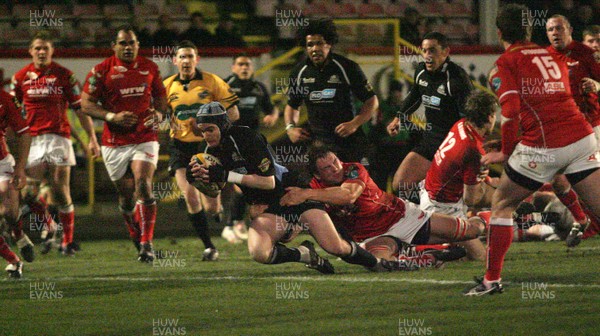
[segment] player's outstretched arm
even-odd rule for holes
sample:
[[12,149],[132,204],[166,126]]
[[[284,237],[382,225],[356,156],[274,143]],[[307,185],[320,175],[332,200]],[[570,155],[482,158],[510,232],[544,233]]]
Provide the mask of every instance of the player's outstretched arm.
[[308,189],[293,187],[286,188],[287,192],[280,201],[280,205],[289,206],[300,204],[308,200],[312,200],[335,205],[349,205],[354,203],[362,193],[364,189],[363,185],[356,183],[343,183],[341,186],[322,189]]
[[275,178],[273,175],[269,176],[262,176],[255,174],[247,174],[245,175],[230,171],[225,170],[223,166],[218,163],[207,168],[199,164],[195,161],[191,161],[190,163],[193,177],[206,183],[221,182],[228,182],[252,188],[267,190],[271,190],[275,188]]

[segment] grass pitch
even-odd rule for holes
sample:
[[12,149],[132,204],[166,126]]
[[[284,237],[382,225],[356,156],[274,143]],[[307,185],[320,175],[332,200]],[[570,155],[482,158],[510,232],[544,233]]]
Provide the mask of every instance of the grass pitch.
[[[0,280],[2,308],[0,335],[351,335],[598,335],[600,303],[600,238],[585,241],[577,248],[569,251],[562,242],[513,244],[505,262],[505,294],[477,297],[463,297],[460,292],[470,285],[473,275],[483,275],[483,262],[458,262],[447,264],[444,269],[427,269],[414,272],[372,273],[329,256],[338,273],[327,277],[296,263],[272,266],[257,264],[251,260],[244,245],[228,245],[221,239],[215,239],[221,255],[219,262],[201,262],[202,244],[196,238],[156,239],[155,248],[163,250],[163,258],[152,264],[142,264],[136,261],[133,244],[125,240],[83,242],[81,253],[73,257],[61,257],[54,251],[47,255],[37,255],[35,262],[25,265],[23,280]],[[301,236],[290,245],[297,245],[305,237]]]

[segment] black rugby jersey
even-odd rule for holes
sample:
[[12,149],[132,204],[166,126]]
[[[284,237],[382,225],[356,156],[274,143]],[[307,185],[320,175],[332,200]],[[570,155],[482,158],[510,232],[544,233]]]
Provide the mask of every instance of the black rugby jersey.
[[222,138],[220,144],[215,147],[206,147],[205,152],[217,157],[226,170],[246,175],[275,176],[276,185],[274,190],[265,190],[239,185],[244,195],[245,200],[251,204],[267,204],[278,203],[280,199],[285,192],[282,182],[284,173],[287,173],[287,168],[275,163],[274,157],[266,140],[260,133],[245,126],[234,126],[230,127],[228,131],[222,133]]
[[230,87],[233,92],[239,97],[238,107],[240,115],[240,119],[233,123],[234,125],[247,126],[256,130],[259,126],[259,113],[262,112],[266,115],[272,114],[274,106],[271,102],[269,93],[265,85],[251,78],[247,80],[242,80],[237,75],[233,74],[224,79],[224,80]]
[[[318,67],[308,58],[295,66],[290,75],[288,84],[288,103],[292,108],[297,109],[304,103],[307,107],[309,128],[312,134],[317,138],[324,138],[329,139],[338,137],[335,133],[335,127],[342,123],[352,120],[356,114],[353,104],[353,96],[363,102],[374,96],[375,94],[365,75],[358,64],[347,58],[331,52],[326,63],[322,68]],[[362,132],[361,127],[356,132]]]
[[468,96],[474,87],[465,71],[448,57],[445,63],[436,72],[430,72],[426,70],[424,62],[419,63],[415,71],[414,78],[414,84],[399,111],[398,118],[402,121],[417,110],[422,103],[425,109],[425,114],[429,127],[425,130],[431,132],[433,135],[441,137],[442,141],[455,123],[464,116],[464,107]]

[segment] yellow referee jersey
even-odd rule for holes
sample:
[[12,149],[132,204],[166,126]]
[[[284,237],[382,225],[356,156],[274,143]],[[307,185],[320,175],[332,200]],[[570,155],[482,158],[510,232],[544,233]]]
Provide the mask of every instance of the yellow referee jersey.
[[237,104],[239,100],[236,94],[230,89],[229,85],[216,75],[196,69],[196,73],[193,79],[189,80],[182,80],[178,74],[168,77],[163,82],[167,91],[168,103],[173,112],[170,136],[173,138],[183,142],[194,142],[203,141],[202,137],[194,135],[192,131],[191,125],[195,120],[196,113],[201,106],[212,101],[219,101],[227,109],[233,105]]

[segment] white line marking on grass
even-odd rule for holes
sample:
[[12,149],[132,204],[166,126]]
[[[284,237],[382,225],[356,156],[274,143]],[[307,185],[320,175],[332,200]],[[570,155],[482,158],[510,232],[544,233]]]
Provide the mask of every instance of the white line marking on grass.
[[[48,278],[25,278],[19,281],[37,281],[74,282],[131,281],[147,282],[160,281],[218,281],[271,280],[309,281],[322,282],[339,282],[362,283],[404,283],[423,284],[446,285],[466,285],[473,284],[473,281],[451,280],[423,279],[397,278],[365,278],[355,277],[333,276],[310,277],[308,276],[275,276],[271,277],[235,276],[224,276],[204,277],[200,276],[198,277],[157,278],[141,277],[72,277]],[[600,288],[600,284],[573,284],[547,283],[548,287],[565,288]],[[519,285],[521,282],[506,282],[503,284],[512,286]],[[16,281],[11,279],[5,279],[5,281]]]

